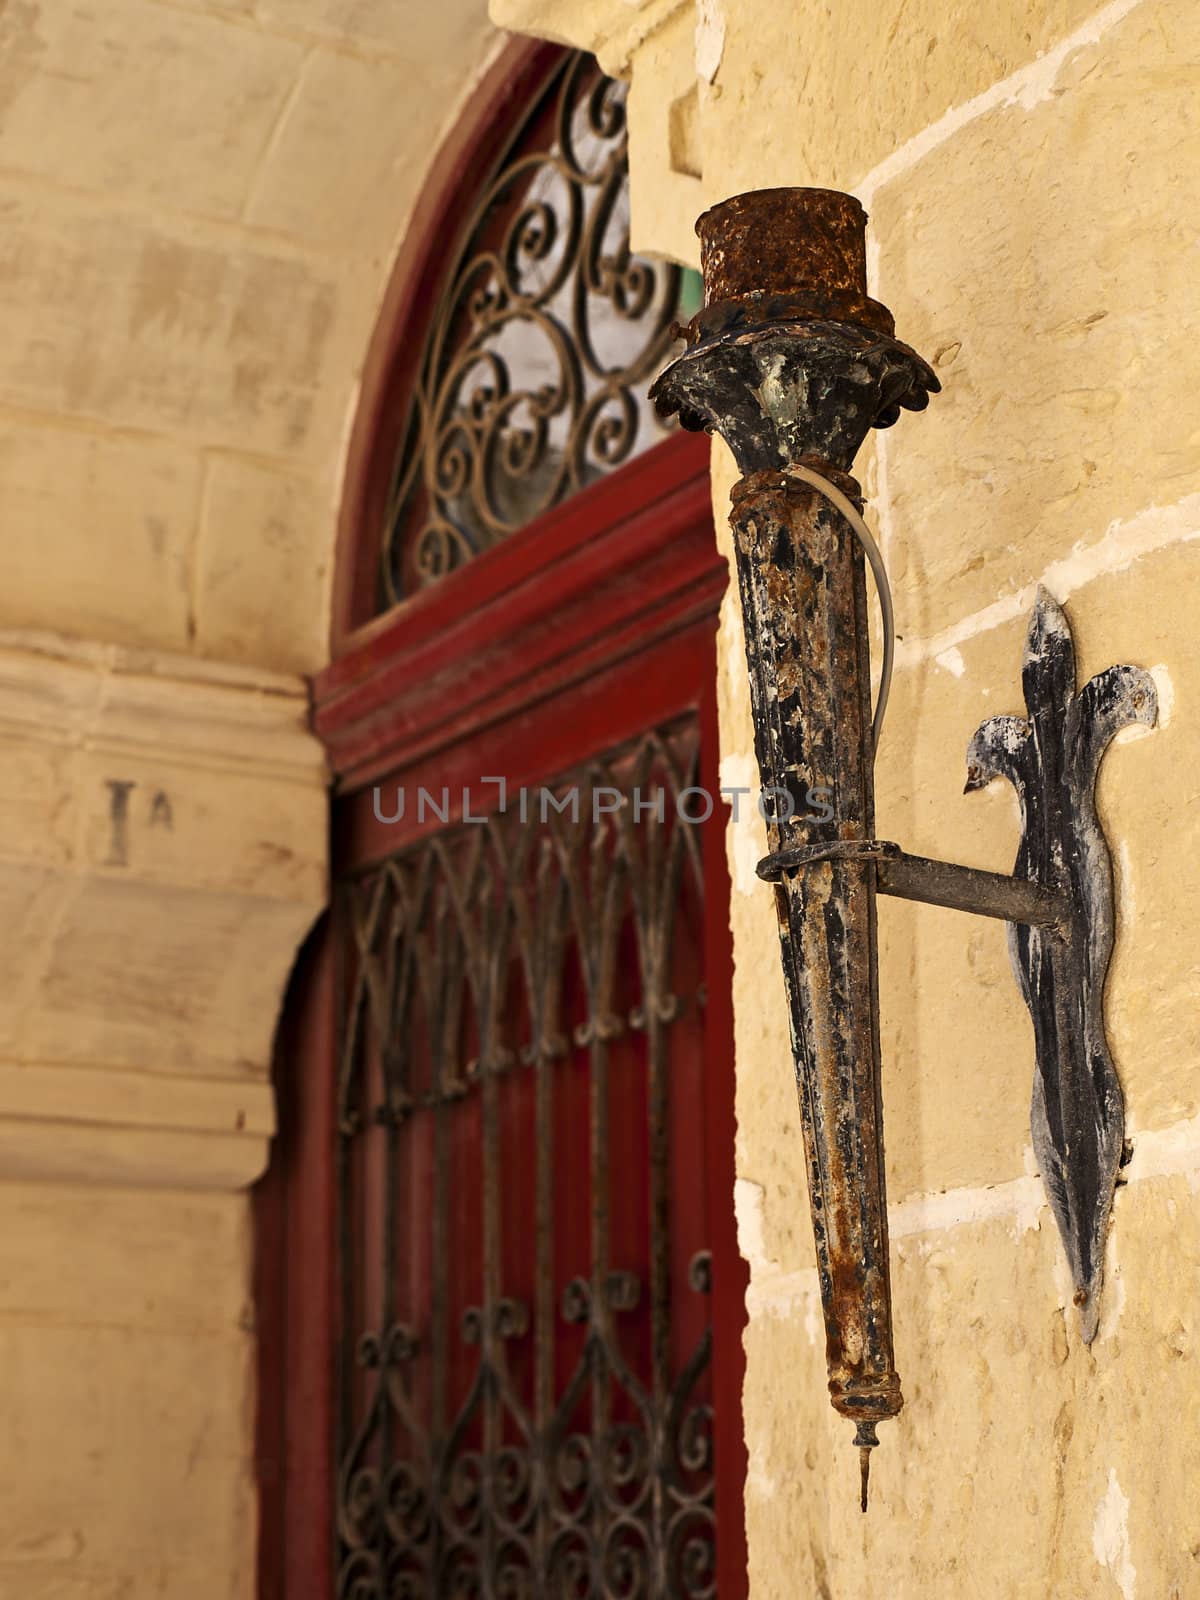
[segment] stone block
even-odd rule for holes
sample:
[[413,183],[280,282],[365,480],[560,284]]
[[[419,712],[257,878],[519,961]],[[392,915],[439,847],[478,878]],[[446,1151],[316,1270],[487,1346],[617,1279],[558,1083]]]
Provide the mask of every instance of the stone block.
[[630,159],[631,248],[699,267],[699,243],[694,230],[695,220],[706,207],[700,173],[703,159],[695,66],[695,21],[691,7],[684,7],[643,43],[633,57],[627,107]]
[[247,1319],[250,1216],[244,1196],[163,1193],[149,1206],[144,1195],[116,1188],[5,1183],[0,1191],[9,1223],[0,1240],[0,1323],[16,1318],[50,1324],[91,1321],[98,1302],[109,1299],[106,1321],[115,1328],[201,1337],[234,1333]]
[[816,0],[793,6],[770,5],[761,0],[721,0],[725,44],[712,88],[703,98],[705,185],[712,201],[751,188],[796,184],[853,190],[871,170],[912,137],[1035,58],[1092,15],[1094,0],[1026,0],[998,8],[947,7],[939,0],[851,0],[832,9]]
[[[881,1034],[889,1195],[894,1200],[962,1185],[1001,1183],[1025,1172],[1034,1045],[1029,1017],[1011,973],[1003,922],[883,896],[879,901]],[[962,672],[930,660],[900,671],[895,676],[876,769],[876,824],[878,836],[897,842],[908,852],[998,872],[1011,872],[1019,839],[1018,807],[1011,787],[997,783],[981,794],[964,795],[967,745],[978,724],[993,714],[1021,711],[1020,665],[1024,620],[982,635],[962,647]]]
[[9,823],[0,847],[0,906],[9,979],[0,1009],[0,1157],[9,1174],[234,1187],[260,1172],[274,1120],[266,1077],[279,1003],[297,945],[325,899],[326,810],[324,760],[305,728],[306,698],[296,680],[99,647],[25,638],[22,650],[10,634],[0,652],[0,749],[8,779],[0,788],[0,819]]
[[321,249],[365,258],[386,257],[389,262],[425,175],[424,163],[412,160],[414,78],[430,81],[425,93],[438,105],[440,118],[448,115],[460,96],[464,73],[459,51],[412,66],[391,60],[367,61],[319,50],[309,63],[260,169],[246,217],[252,224],[289,234]]
[[303,59],[303,45],[207,15],[130,0],[109,0],[100,8],[75,0],[49,6],[21,5],[7,12],[0,79],[0,103],[4,105],[5,169],[128,202],[231,220],[240,214],[250,183]]
[[229,448],[325,461],[342,425],[352,362],[338,368],[339,351],[364,347],[375,299],[363,304],[358,279],[278,245],[255,240],[234,248],[226,231],[124,214],[108,205],[0,190],[0,336],[6,352],[0,399],[11,406],[95,420],[110,428],[138,428]]
[[399,8],[389,0],[234,0],[248,5],[260,26],[305,36],[360,56],[397,58],[410,64],[453,61],[458,68],[469,57],[475,40],[485,37],[495,40],[495,32],[488,24],[486,0],[458,0],[449,5]]
[[[246,1444],[251,1405],[252,1346],[247,1332],[201,1338],[136,1331],[95,1320],[88,1327],[0,1322],[0,1353],[8,1378],[0,1398],[0,1424],[22,1464],[21,1494],[0,1501],[0,1543],[8,1559],[37,1564],[48,1556],[64,1568],[124,1577],[131,1587],[176,1593],[172,1575],[208,1572],[212,1594],[250,1594],[249,1574],[235,1576],[224,1563],[253,1561],[252,1483],[247,1469]],[[70,1472],[71,1493],[64,1503],[64,1471],[59,1452],[38,1447],[48,1435],[91,1470]]]
[[907,1403],[899,1418],[883,1426],[872,1464],[870,1512],[864,1520],[858,1506],[858,1465],[850,1428],[826,1403],[823,1339],[810,1304],[815,1290],[784,1286],[773,1305],[760,1301],[747,1334],[746,1428],[750,1459],[747,1502],[752,1594],[774,1600],[800,1593],[855,1596],[873,1591],[882,1572],[896,1600],[978,1594],[988,1600],[1042,1600],[1047,1594],[1130,1596],[1149,1573],[1155,1594],[1185,1600],[1195,1588],[1200,1524],[1190,1486],[1200,1466],[1200,1395],[1189,1366],[1196,1360],[1190,1277],[1178,1267],[1200,1252],[1200,1208],[1191,1177],[1132,1182],[1118,1193],[1108,1295],[1099,1338],[1089,1351],[1078,1337],[1056,1230],[1046,1210],[1032,1226],[1018,1218],[973,1222],[896,1241],[892,1249],[897,1355]]
[[0,870],[3,886],[0,897],[3,908],[0,937],[0,955],[6,982],[0,995],[0,1050],[14,1048],[44,974],[68,894],[62,868],[6,862]]
[[[121,1063],[141,1070],[238,1071],[265,1075],[283,988],[295,952],[315,913],[312,905],[118,879],[115,869],[81,883],[60,925],[34,1003],[18,1035],[18,1053],[36,1061]],[[277,959],[263,964],[259,952],[274,951]]]
[[182,650],[189,648],[190,566],[200,501],[201,463],[197,453],[161,440],[0,414],[0,520],[6,531],[0,555],[0,627],[42,628],[147,647]]
[[1144,555],[1126,571],[1117,571],[1089,583],[1068,603],[1079,647],[1081,678],[1122,660],[1152,669],[1159,688],[1160,726],[1119,736],[1101,769],[1096,801],[1113,853],[1117,887],[1117,940],[1105,998],[1109,1037],[1126,1093],[1127,1113],[1135,1140],[1138,1129],[1162,1129],[1200,1112],[1196,1062],[1200,1055],[1200,1023],[1196,1003],[1200,970],[1192,929],[1197,915],[1192,865],[1200,854],[1200,730],[1195,709],[1200,703],[1200,659],[1194,647],[1195,589],[1199,545],[1193,540]]
[[316,671],[328,658],[330,562],[335,540],[334,492],[328,484],[278,471],[241,457],[221,455],[210,458],[196,564],[196,649],[206,656],[292,672]]
[[625,76],[637,47],[682,8],[690,11],[686,0],[489,0],[488,13],[497,27],[561,43],[593,53],[604,71],[613,76]]
[[1192,400],[1200,384],[1200,354],[1190,329],[1196,275],[1192,217],[1200,206],[1200,138],[1191,65],[1200,46],[1200,16],[1189,0],[1155,0],[1141,5],[1063,66],[1054,94],[1029,107],[1015,103],[975,120],[882,188],[873,200],[871,225],[881,267],[875,291],[894,310],[900,335],[935,363],[945,387],[923,416],[903,419],[885,441],[892,536],[889,554],[900,630],[908,638],[934,634],[954,620],[1009,598],[1058,556],[1074,566],[1098,558],[1147,507],[1168,507],[1200,489],[1200,438]]

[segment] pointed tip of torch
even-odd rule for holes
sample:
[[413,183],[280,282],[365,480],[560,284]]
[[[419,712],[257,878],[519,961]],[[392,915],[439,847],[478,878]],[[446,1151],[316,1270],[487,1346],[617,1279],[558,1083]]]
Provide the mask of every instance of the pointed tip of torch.
[[870,1463],[871,1450],[878,1445],[874,1422],[859,1422],[854,1442],[859,1448],[860,1472],[860,1501],[861,1511],[865,1514],[868,1508]]

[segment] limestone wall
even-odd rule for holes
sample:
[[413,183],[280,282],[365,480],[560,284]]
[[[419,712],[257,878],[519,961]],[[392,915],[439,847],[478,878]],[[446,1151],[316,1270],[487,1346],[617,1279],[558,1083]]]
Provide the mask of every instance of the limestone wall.
[[498,41],[480,0],[417,6],[385,0],[18,0],[0,9],[0,1434],[0,1600],[221,1600],[255,1593],[254,1339],[247,1188],[264,1168],[275,1117],[267,1074],[280,1001],[296,947],[326,898],[327,771],[308,724],[307,673],[327,660],[330,580],[342,466],[359,377],[396,251],[431,157]]
[[329,581],[340,472],[357,383],[391,264],[440,132],[450,125],[496,40],[480,0],[400,8],[381,0],[203,0],[182,7],[150,0],[11,4],[0,19],[0,201],[4,222],[0,269],[0,494],[0,626],[40,627],[296,672],[325,662]]
[[[1025,617],[1039,580],[1069,606],[1084,676],[1122,660],[1152,668],[1162,704],[1159,729],[1110,750],[1098,799],[1115,853],[1121,923],[1108,993],[1109,1033],[1125,1088],[1133,1158],[1117,1196],[1101,1334],[1090,1351],[1079,1343],[1057,1233],[1034,1170],[1027,1122],[1033,1041],[1009,968],[1002,925],[893,901],[881,904],[885,1098],[898,1357],[908,1403],[875,1452],[871,1514],[860,1516],[850,1429],[828,1407],[806,1194],[771,899],[752,871],[764,843],[753,820],[733,833],[740,1239],[752,1266],[745,1407],[750,1457],[747,1511],[753,1600],[926,1599],[1189,1600],[1200,1593],[1200,1366],[1196,1349],[1200,1267],[1200,1032],[1195,859],[1200,828],[1200,652],[1195,641],[1200,483],[1196,214],[1200,214],[1200,14],[1192,0],[1032,0],[964,6],[940,0],[702,1],[680,5],[629,53],[635,246],[696,261],[690,220],[706,205],[745,188],[804,183],[853,190],[870,210],[872,291],[895,311],[899,333],[935,364],[945,392],[863,453],[870,509],[892,571],[902,645],[878,770],[878,831],[915,851],[1008,871],[1018,838],[1014,796],[1001,786],[963,797],[965,744],[983,717],[1022,710],[1019,669]],[[723,776],[746,784],[753,764],[740,625],[731,599],[721,631]],[[589,8],[558,2],[555,29],[586,44]],[[722,539],[733,466],[717,446],[713,495]],[[546,2],[505,0],[506,19],[537,32]]]

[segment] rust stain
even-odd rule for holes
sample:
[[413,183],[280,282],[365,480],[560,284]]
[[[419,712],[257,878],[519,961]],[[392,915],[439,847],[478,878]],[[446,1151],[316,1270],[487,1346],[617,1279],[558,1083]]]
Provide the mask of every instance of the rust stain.
[[859,324],[889,336],[894,333],[894,319],[888,309],[866,295],[865,212],[854,196],[831,190],[783,188],[753,191],[727,200],[705,212],[697,222],[707,310],[720,306],[760,321],[767,315],[785,318],[813,317]]

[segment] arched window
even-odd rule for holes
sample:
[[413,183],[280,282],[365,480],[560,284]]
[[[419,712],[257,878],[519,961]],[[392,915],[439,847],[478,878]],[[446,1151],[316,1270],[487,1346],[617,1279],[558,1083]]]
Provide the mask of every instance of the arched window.
[[[706,440],[657,429],[644,396],[669,344],[684,274],[630,256],[621,88],[581,57],[522,46],[481,99],[488,114],[426,212],[422,246],[382,330],[386,355],[366,388],[358,476],[348,493],[342,563],[358,575],[335,663],[314,684],[315,720],[335,775],[333,905],[297,983],[280,1041],[282,1131],[276,1167],[287,1315],[275,1311],[285,1402],[280,1495],[265,1506],[264,1560],[276,1562],[272,1600],[398,1600],[744,1596],[740,1398],[745,1275],[733,1224],[733,1099],[728,892],[716,774],[715,623],[727,571],[713,540]],[[279,1381],[265,1338],[264,1393]]]
[[470,173],[475,188],[457,221],[443,217],[423,330],[396,350],[370,469],[376,486],[371,511],[378,538],[374,611],[382,611],[440,578],[666,437],[645,393],[669,348],[683,293],[687,317],[698,289],[697,274],[635,256],[630,251],[624,84],[605,77],[583,53],[546,54],[486,166]]
[[666,352],[680,292],[680,269],[630,255],[624,85],[604,76],[587,56],[572,53],[551,66],[470,209],[445,272],[400,424],[379,554],[382,607],[451,571],[665,436],[645,393]]

